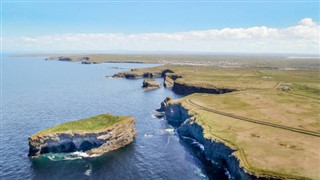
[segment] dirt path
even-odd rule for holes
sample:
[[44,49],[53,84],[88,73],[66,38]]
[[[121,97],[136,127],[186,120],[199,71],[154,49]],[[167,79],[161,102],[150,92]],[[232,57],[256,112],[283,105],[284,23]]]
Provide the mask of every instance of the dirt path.
[[279,88],[282,83],[282,81],[278,83],[274,88],[275,90]]
[[271,123],[259,120],[252,119],[244,117],[239,116],[232,114],[220,111],[219,111],[202,106],[193,102],[192,102],[191,98],[189,99],[187,99],[186,102],[191,105],[195,106],[203,110],[217,114],[233,118],[244,121],[258,124],[268,126],[285,130],[288,130],[299,133],[313,136],[320,137],[320,133],[319,133],[312,131],[296,128],[282,125]]

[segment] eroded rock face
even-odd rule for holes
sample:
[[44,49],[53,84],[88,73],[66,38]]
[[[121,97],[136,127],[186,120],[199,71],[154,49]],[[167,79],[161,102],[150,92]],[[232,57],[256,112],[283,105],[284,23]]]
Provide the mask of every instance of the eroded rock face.
[[90,58],[88,57],[82,57],[78,59],[81,61],[89,61]]
[[176,93],[182,95],[189,95],[193,93],[201,93],[218,94],[222,94],[231,92],[236,91],[236,89],[220,88],[216,88],[202,87],[198,87],[196,86],[183,84],[176,81],[175,80],[172,90]]
[[103,130],[93,133],[54,133],[47,135],[43,136],[29,137],[29,152],[28,156],[37,156],[41,154],[48,153],[73,152],[77,151],[81,151],[85,152],[90,155],[97,155],[120,148],[132,142],[134,138],[137,133],[135,129],[135,122],[134,118],[127,121],[122,121],[115,124]]
[[81,61],[81,64],[91,64],[91,62],[84,60],[85,61]]
[[131,71],[124,72],[120,72],[118,73],[113,75],[112,77],[115,78],[124,78],[128,79],[145,78],[158,78],[162,77],[162,71],[150,72],[142,72],[138,71],[135,69],[131,69]]
[[164,87],[168,88],[173,87],[174,82],[175,81],[168,76],[165,76],[164,81]]
[[60,61],[72,61],[72,59],[68,57],[64,57],[62,56],[57,59]]
[[156,89],[161,87],[160,83],[155,80],[150,78],[146,78],[145,80],[144,78],[143,85],[144,86],[142,86],[144,90],[151,90]]
[[126,72],[120,72],[116,74],[115,74],[111,77],[116,78],[124,78],[129,79],[146,78],[156,78],[160,76],[158,75],[160,74],[156,73],[157,74],[148,72],[144,73],[135,71],[130,71]]
[[163,102],[161,102],[161,107],[158,109],[156,110],[159,112],[164,112],[165,111],[165,107],[167,106],[169,101],[171,100],[171,96],[167,96]]
[[173,73],[175,72],[169,69],[166,69],[162,71],[161,76],[164,77],[165,77],[167,73]]
[[189,110],[180,104],[170,104],[170,101],[165,107],[165,114],[166,118],[169,123],[173,123],[177,127],[177,131],[180,137],[186,137],[194,139],[202,145],[202,152],[206,158],[206,159],[211,161],[216,168],[222,169],[227,168],[229,172],[232,179],[246,180],[251,179],[267,179],[269,180],[274,179],[278,179],[280,178],[268,177],[259,177],[252,174],[241,167],[238,158],[234,154],[235,150],[231,148],[222,142],[212,140],[204,137],[203,128],[200,124],[198,124],[195,115],[189,114]]
[[239,163],[236,158],[232,156],[233,150],[220,142],[215,142],[205,138],[203,135],[203,129],[200,125],[196,123],[194,117],[188,114],[188,110],[180,104],[170,104],[165,107],[166,120],[172,123],[179,123],[177,130],[179,136],[188,137],[196,140],[203,145],[203,152],[207,159],[211,160],[217,164],[224,168],[223,166],[227,165],[229,172],[230,170],[231,176],[235,179],[251,179],[249,174],[246,174],[242,168],[240,168]]
[[147,72],[145,73],[143,73],[143,78],[153,78],[153,73]]

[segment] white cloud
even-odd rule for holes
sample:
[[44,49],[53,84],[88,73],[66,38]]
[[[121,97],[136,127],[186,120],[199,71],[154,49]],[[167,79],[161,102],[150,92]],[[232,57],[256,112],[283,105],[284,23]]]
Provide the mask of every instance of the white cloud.
[[232,28],[216,29],[201,31],[195,31],[171,33],[141,33],[134,34],[112,33],[73,33],[27,37],[27,36],[11,38],[2,37],[4,50],[31,50],[35,51],[52,50],[73,50],[77,51],[82,50],[93,50],[97,51],[118,50],[160,51],[198,51],[221,52],[259,52],[292,53],[314,53],[319,54],[319,40],[320,26],[310,18],[305,18],[300,21],[298,25],[285,28],[272,28],[263,26],[246,28]]
[[313,21],[311,18],[305,18],[301,20],[300,23],[301,25],[308,26],[314,26],[317,24],[314,22]]

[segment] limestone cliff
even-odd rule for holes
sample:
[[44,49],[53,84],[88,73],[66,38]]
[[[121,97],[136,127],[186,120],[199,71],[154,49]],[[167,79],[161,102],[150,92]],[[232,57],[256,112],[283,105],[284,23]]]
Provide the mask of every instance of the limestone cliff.
[[150,78],[146,78],[145,80],[144,78],[143,85],[144,86],[142,86],[144,90],[151,90],[156,89],[161,87],[160,83],[155,80]]
[[173,87],[174,83],[174,80],[169,77],[170,76],[165,76],[164,79],[164,87],[168,88]]
[[165,115],[168,122],[173,125],[177,128],[178,135],[182,138],[191,138],[203,145],[202,152],[206,158],[206,159],[211,161],[217,168],[227,169],[231,177],[230,179],[248,180],[249,179],[282,179],[269,176],[260,176],[254,175],[242,167],[241,168],[239,160],[234,154],[235,150],[233,149],[223,142],[206,138],[203,133],[204,129],[202,125],[198,123],[196,115],[189,112],[189,110],[179,103],[169,103],[165,107]]
[[137,133],[135,129],[135,119],[131,117],[126,118],[128,119],[117,122],[110,126],[98,130],[93,132],[82,132],[70,131],[62,132],[42,133],[38,133],[30,137],[29,138],[29,156],[37,156],[41,154],[48,153],[73,152],[78,151],[82,151],[88,154],[93,155],[97,155],[120,148],[132,142],[134,138]]
[[163,102],[161,102],[161,107],[158,109],[156,110],[159,112],[164,112],[166,107],[167,106],[169,101],[171,100],[171,96],[167,96]]
[[124,78],[128,79],[145,78],[158,78],[162,77],[161,73],[162,73],[161,71],[157,72],[143,72],[132,70],[133,71],[124,72],[120,72],[116,74],[115,74],[111,77],[116,78]]
[[68,57],[60,56],[62,57],[58,57],[58,61],[72,61],[72,59]]
[[176,93],[182,95],[189,95],[193,93],[203,93],[218,94],[222,94],[232,92],[237,90],[235,89],[226,88],[208,87],[203,87],[187,84],[175,81],[172,90]]
[[169,88],[173,87],[172,88],[172,92],[173,91],[178,94],[183,95],[188,95],[194,93],[203,93],[218,94],[222,94],[232,92],[238,90],[234,88],[216,87],[214,87],[211,85],[206,86],[202,85],[195,85],[184,79],[184,77],[180,74],[173,71],[169,69],[152,71],[145,71],[137,69],[132,69],[131,71],[125,72],[120,72],[111,76],[114,78],[124,78],[128,79],[145,78],[160,78],[160,77],[164,78],[164,82],[163,83],[164,87]]

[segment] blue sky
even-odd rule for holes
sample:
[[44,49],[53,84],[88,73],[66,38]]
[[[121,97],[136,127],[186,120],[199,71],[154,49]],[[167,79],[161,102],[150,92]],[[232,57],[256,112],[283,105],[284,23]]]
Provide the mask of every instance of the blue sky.
[[90,2],[61,2],[53,3],[46,2],[12,3],[3,3],[3,13],[2,11],[4,36],[31,35],[53,34],[60,33],[93,33],[112,32],[135,33],[158,32],[172,32],[213,29],[259,26],[282,27],[293,25],[302,18],[309,17],[315,21],[319,21],[319,5],[316,3],[291,3],[285,2],[277,3],[273,2],[263,3],[256,2],[248,3],[222,3],[212,2],[200,3],[192,2],[168,3],[152,2],[148,3],[144,2],[139,3],[135,2],[130,3]]
[[29,37],[52,35],[71,33],[117,33],[130,34],[153,33],[174,33],[194,31],[203,31],[215,29],[220,30],[226,28],[245,28],[265,26],[271,28],[284,28],[297,25],[299,21],[305,18],[310,18],[314,22],[319,23],[319,2],[314,1],[304,2],[279,2],[275,1],[263,2],[186,2],[90,2],[68,2],[64,1],[56,2],[20,2],[4,1],[2,9],[2,33],[4,38],[13,38],[23,36],[31,36]]

